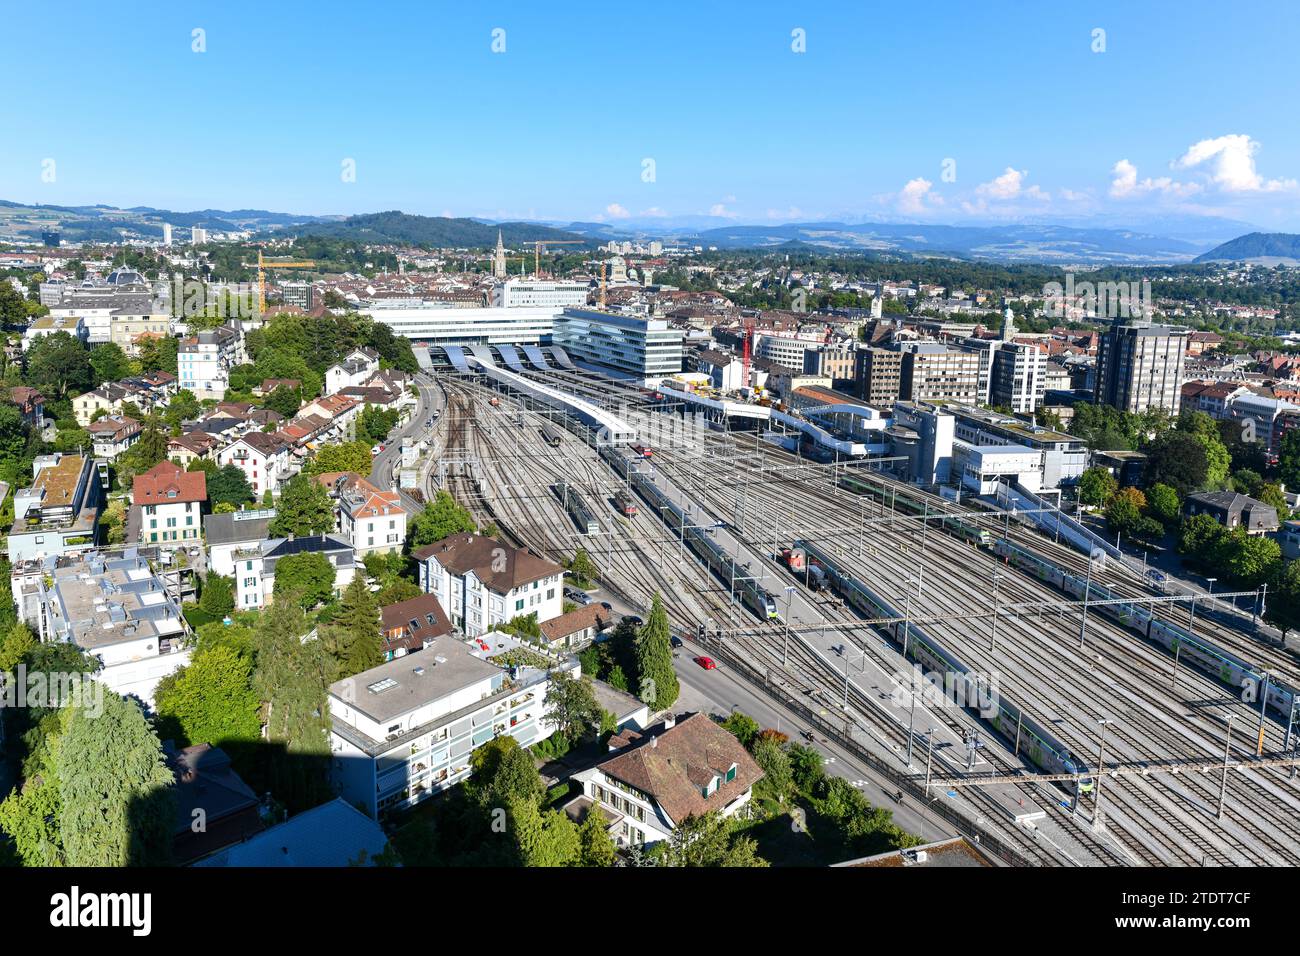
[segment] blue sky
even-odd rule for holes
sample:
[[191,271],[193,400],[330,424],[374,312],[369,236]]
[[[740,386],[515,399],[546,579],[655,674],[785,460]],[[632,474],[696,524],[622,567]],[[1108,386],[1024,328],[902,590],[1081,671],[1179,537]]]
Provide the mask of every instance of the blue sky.
[[[409,212],[515,218],[630,220],[711,215],[747,222],[836,218],[964,223],[1025,219],[1138,223],[1160,216],[1221,215],[1272,228],[1300,228],[1300,126],[1296,122],[1300,5],[1283,0],[1225,6],[1196,0],[1133,3],[935,2],[653,3],[233,2],[84,4],[8,4],[0,44],[8,82],[6,148],[0,152],[0,199],[65,204],[147,205],[173,209],[254,208],[324,214],[399,208]],[[494,29],[504,30],[505,52],[492,52]],[[794,30],[803,30],[806,52],[793,52]],[[42,181],[45,160],[54,160],[54,182]],[[348,159],[355,161],[355,182],[340,175]],[[654,160],[653,182],[642,177],[645,159]],[[193,52],[198,28],[207,51]]]

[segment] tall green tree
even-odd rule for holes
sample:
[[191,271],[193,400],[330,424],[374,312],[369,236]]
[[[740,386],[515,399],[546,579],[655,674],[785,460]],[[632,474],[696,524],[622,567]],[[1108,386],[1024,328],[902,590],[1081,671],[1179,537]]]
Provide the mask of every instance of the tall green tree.
[[578,829],[580,847],[579,854],[579,864],[585,867],[612,867],[617,859],[616,846],[608,831],[605,816],[593,807],[587,813]]
[[60,833],[70,866],[152,866],[169,862],[176,817],[174,776],[166,764],[161,745],[138,704],[105,692],[103,712],[95,717],[86,708],[74,708],[61,743],[58,761],[58,779],[62,804],[59,814]]
[[177,729],[182,737],[191,744],[206,743],[225,746],[233,742],[250,742],[260,739],[260,702],[252,687],[252,660],[226,645],[217,645],[195,651],[190,664],[160,681],[155,694],[156,711]]
[[526,799],[514,799],[508,805],[513,831],[517,842],[522,865],[529,867],[559,867],[575,865],[580,861],[581,845],[578,830],[565,812],[557,810],[541,811],[537,803]]
[[298,600],[306,610],[328,602],[333,595],[336,571],[325,556],[318,552],[303,552],[285,556],[277,561],[274,574],[273,595],[277,604],[282,600]]
[[656,592],[653,597],[649,618],[637,637],[636,650],[638,693],[654,710],[664,710],[671,706],[679,697],[679,683],[673,667],[669,623],[660,595]]
[[468,785],[480,806],[487,808],[505,808],[513,801],[523,801],[538,807],[545,792],[545,787],[532,758],[512,736],[497,737],[472,752],[470,760],[473,772]]
[[314,806],[329,797],[328,775],[329,759],[327,689],[332,668],[319,641],[301,639],[310,628],[297,600],[278,600],[263,612],[256,635],[256,650],[252,686],[262,704],[262,716],[268,742],[277,753],[268,756],[264,772],[272,792],[294,812]]
[[1103,506],[1118,489],[1118,483],[1108,470],[1099,466],[1093,466],[1084,471],[1079,479],[1077,487],[1079,500],[1085,505],[1094,506]]
[[207,489],[209,501],[215,509],[218,504],[227,503],[237,507],[256,501],[255,494],[242,469],[232,463],[213,471],[207,478]]
[[336,472],[354,472],[363,476],[369,476],[373,466],[373,460],[370,451],[371,445],[362,440],[322,446],[309,464],[307,472],[314,475]]
[[572,745],[599,727],[602,711],[589,678],[573,677],[569,673],[557,670],[551,674],[548,690],[544,700],[546,712],[543,720]]
[[379,609],[374,596],[366,585],[364,577],[357,574],[343,593],[338,614],[321,632],[327,650],[335,660],[337,676],[342,677],[360,673],[383,662],[384,658],[382,647]]
[[326,489],[307,475],[299,474],[290,479],[281,496],[275,517],[268,526],[268,533],[270,537],[304,536],[329,533],[334,530],[334,517],[333,504]]
[[73,393],[81,394],[95,387],[94,374],[85,346],[67,332],[60,331],[36,339],[31,345],[26,355],[28,383],[39,390],[48,399],[62,399]]
[[470,513],[458,503],[450,493],[444,489],[438,491],[433,501],[411,521],[407,541],[413,551],[453,535],[471,533],[477,529]]
[[90,350],[90,361],[96,385],[120,381],[131,373],[131,363],[119,345],[110,342],[98,345]]
[[678,867],[764,867],[770,865],[757,854],[757,844],[753,839],[733,833],[733,820],[723,818],[714,810],[702,816],[691,816],[680,822],[660,851],[659,865]]

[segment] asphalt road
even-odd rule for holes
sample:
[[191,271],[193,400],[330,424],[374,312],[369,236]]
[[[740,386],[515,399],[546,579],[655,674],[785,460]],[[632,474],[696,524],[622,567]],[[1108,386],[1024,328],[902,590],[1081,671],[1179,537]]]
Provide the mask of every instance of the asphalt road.
[[[392,434],[384,444],[384,451],[374,458],[370,479],[380,489],[397,488],[395,472],[400,462],[402,440],[423,437],[432,430],[425,427],[426,420],[436,411],[442,412],[442,391],[434,385],[428,373],[418,372],[413,379],[418,391],[418,402],[406,425]],[[408,505],[415,506],[414,501],[407,501]]]

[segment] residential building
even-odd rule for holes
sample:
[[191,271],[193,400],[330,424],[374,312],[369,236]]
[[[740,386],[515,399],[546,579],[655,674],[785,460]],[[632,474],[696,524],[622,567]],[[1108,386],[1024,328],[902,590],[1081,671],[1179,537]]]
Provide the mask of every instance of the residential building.
[[35,428],[43,428],[44,420],[44,407],[45,399],[36,389],[25,386],[17,386],[10,389],[10,399],[17,408],[24,423]]
[[215,456],[219,468],[232,463],[242,470],[255,495],[260,499],[267,490],[277,495],[287,477],[290,464],[290,446],[280,439],[265,433],[253,431],[242,436],[218,451]]
[[177,358],[179,387],[190,391],[200,400],[208,398],[223,399],[228,383],[230,368],[239,363],[242,350],[242,330],[236,320],[214,329],[201,331],[180,341]]
[[417,597],[385,606],[380,609],[382,643],[386,661],[429,647],[437,637],[452,634],[453,627],[436,596],[432,594],[423,594]]
[[678,720],[673,716],[642,732],[626,728],[608,741],[613,755],[596,766],[575,774],[573,779],[582,785],[583,794],[566,805],[566,812],[580,819],[590,812],[602,813],[618,846],[649,845],[668,839],[685,819],[715,811],[724,819],[743,813],[752,796],[752,788],[764,774],[737,739],[703,713],[693,713]]
[[141,426],[138,421],[130,417],[109,415],[91,423],[87,429],[93,442],[93,451],[96,457],[111,461],[134,444],[140,436]]
[[916,342],[904,344],[901,348],[903,359],[900,380],[900,397],[906,401],[976,404],[978,400],[979,368],[979,356],[973,353],[951,349],[939,343]]
[[313,307],[313,287],[310,282],[300,281],[284,281],[277,286],[283,305],[299,309],[305,313],[311,312]]
[[348,542],[331,535],[313,535],[305,537],[277,538],[256,542],[246,547],[234,549],[230,556],[234,566],[236,606],[238,610],[256,609],[270,603],[273,593],[275,569],[280,560],[290,555],[313,553],[323,554],[335,570],[334,594],[341,594],[353,578],[356,564],[352,547]]
[[1251,535],[1261,535],[1279,530],[1278,515],[1274,507],[1239,493],[1227,491],[1190,494],[1184,502],[1184,512],[1186,516],[1208,514],[1227,529],[1243,528]]
[[599,604],[593,603],[560,615],[542,623],[540,627],[541,635],[551,649],[556,650],[562,649],[568,651],[580,650],[593,642],[597,636],[611,622],[611,614]]
[[1111,405],[1124,411],[1137,413],[1160,407],[1175,415],[1180,410],[1183,367],[1188,332],[1186,328],[1141,324],[1124,326],[1116,324],[1101,337],[1097,363],[1097,382],[1094,400],[1098,403]]
[[47,315],[33,319],[23,334],[21,345],[23,353],[27,352],[37,339],[63,331],[84,343],[88,341],[88,333],[84,322],[80,317]]
[[554,344],[562,347],[575,362],[585,363],[604,371],[652,385],[666,377],[680,373],[683,368],[682,331],[670,326],[667,320],[619,314],[584,308],[567,308],[555,321]]
[[[524,747],[548,738],[555,728],[546,719],[545,698],[550,685],[549,670],[523,665],[505,669],[465,642],[445,635],[434,638],[430,645],[333,684],[327,698],[331,721],[332,783],[341,796],[373,817],[405,808],[468,778],[472,751],[498,736],[512,736]],[[577,676],[576,660],[556,661],[558,670]]]
[[220,440],[204,431],[199,430],[168,439],[168,458],[187,468],[194,461],[210,458],[221,445]]
[[336,504],[337,530],[342,537],[351,542],[359,558],[372,553],[386,553],[403,550],[408,516],[397,491],[381,491],[367,479],[355,473],[342,473],[328,473],[315,476],[315,480],[329,489]]
[[1239,423],[1239,433],[1243,440],[1256,442],[1262,445],[1270,456],[1276,457],[1280,451],[1281,439],[1285,431],[1294,426],[1293,418],[1300,414],[1300,406],[1278,399],[1265,397],[1248,392],[1234,396],[1227,402],[1225,418]]
[[15,522],[8,537],[8,553],[11,562],[41,558],[87,549],[93,546],[103,502],[103,491],[108,478],[101,476],[94,460],[87,456],[58,452],[37,457],[33,461],[34,480],[30,487],[14,492]]
[[1046,355],[1039,346],[1015,342],[1002,342],[992,356],[992,365],[988,403],[997,408],[1008,409],[1012,414],[1034,413],[1043,402],[1045,390],[1045,379]]
[[744,381],[744,364],[740,358],[720,351],[709,349],[703,349],[693,353],[692,363],[696,372],[708,376],[712,387],[725,392],[734,391],[751,384]]
[[334,867],[375,866],[388,847],[388,839],[382,828],[343,798],[336,799],[305,811],[238,844],[222,850],[195,863],[199,867],[272,868],[287,867],[321,868]]
[[190,472],[169,461],[163,461],[144,473],[136,476],[132,485],[132,505],[138,512],[139,541],[143,543],[173,545],[200,543],[202,539],[202,512],[207,500],[206,475],[202,470]]
[[379,354],[371,348],[357,348],[350,352],[341,361],[326,370],[325,379],[325,394],[333,395],[345,387],[361,385],[379,370]]
[[516,617],[535,614],[539,624],[562,614],[562,566],[524,549],[514,548],[488,536],[469,534],[449,537],[414,552],[422,590],[436,595],[456,626],[468,636],[475,637]]
[[93,677],[120,695],[134,695],[151,705],[158,681],[189,663],[190,651],[186,645],[187,629],[179,605],[145,559],[130,547],[115,559],[93,552],[83,555],[67,555],[50,562],[31,562],[15,568],[12,590],[20,613],[42,640],[72,643],[100,661],[101,668]]
[[242,509],[236,512],[216,513],[207,516],[205,520],[209,573],[232,578],[235,574],[234,553],[252,549],[268,538],[269,525],[276,515],[275,509]]
[[[229,757],[221,748],[206,742],[178,749],[172,741],[163,741],[165,760],[175,776],[176,813],[173,831],[173,863],[182,867],[232,845],[241,843],[265,829],[257,795],[234,770]],[[195,827],[196,819],[202,819],[203,827]]]

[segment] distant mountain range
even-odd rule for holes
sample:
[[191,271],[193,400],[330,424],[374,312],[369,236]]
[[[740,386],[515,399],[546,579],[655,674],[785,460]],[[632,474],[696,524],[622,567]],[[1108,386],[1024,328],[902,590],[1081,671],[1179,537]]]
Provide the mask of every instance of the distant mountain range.
[[434,217],[391,211],[349,216],[313,216],[254,209],[174,211],[151,207],[59,206],[0,201],[0,240],[38,241],[45,230],[57,230],[66,241],[108,242],[134,238],[158,239],[166,222],[179,231],[200,225],[212,232],[246,231],[267,234],[333,237],[368,243],[388,243],[430,247],[492,247],[499,231],[512,247],[539,240],[585,240],[592,245],[616,239],[655,239],[721,249],[785,249],[1058,264],[1110,264],[1151,265],[1247,258],[1300,259],[1300,237],[1284,234],[1244,233],[1250,224],[1208,217],[1150,220],[1143,229],[1123,228],[1109,221],[967,225],[838,221],[748,225],[713,216],[625,219],[606,222],[497,222],[475,218]]
[[1292,264],[1300,264],[1300,234],[1251,232],[1221,244],[1196,258],[1196,262],[1243,261],[1286,262]]

